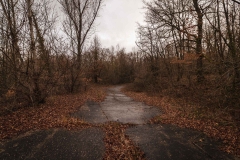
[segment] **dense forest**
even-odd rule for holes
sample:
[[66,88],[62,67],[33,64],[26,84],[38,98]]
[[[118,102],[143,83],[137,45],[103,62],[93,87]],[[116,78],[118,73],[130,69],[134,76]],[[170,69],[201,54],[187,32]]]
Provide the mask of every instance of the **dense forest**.
[[[221,150],[240,156],[240,57],[240,0],[143,0],[145,20],[143,24],[137,24],[136,37],[136,48],[129,52],[120,45],[104,48],[100,38],[96,34],[97,27],[96,20],[100,15],[100,11],[107,1],[99,0],[0,0],[0,140],[12,138],[23,133],[34,130],[44,130],[56,128],[62,128],[73,130],[99,126],[105,131],[106,135],[104,139],[106,148],[106,157],[120,155],[127,155],[125,159],[136,159],[136,155],[141,157],[145,155],[131,142],[124,132],[131,124],[123,124],[116,122],[97,125],[88,124],[84,119],[79,119],[72,116],[88,101],[94,101],[94,107],[99,107],[106,97],[109,85],[118,85],[119,93],[134,101],[140,101],[150,106],[154,106],[160,110],[161,114],[146,121],[146,125],[169,124],[192,129],[202,132],[195,140],[204,145],[210,143],[200,136],[203,133],[209,137],[222,141]],[[138,109],[129,105],[133,108],[130,115]],[[0,153],[4,153],[4,149],[0,148]],[[20,154],[17,146],[16,153]],[[177,136],[183,136],[177,132]],[[191,146],[195,144],[191,140]],[[206,152],[197,146],[201,151]],[[60,6],[59,10],[56,6]]]
[[86,90],[88,83],[111,84],[120,84],[131,83],[129,89],[140,92],[159,93],[169,94],[178,97],[186,97],[195,99],[207,107],[214,107],[233,110],[235,117],[239,118],[240,82],[240,5],[238,1],[230,0],[158,0],[144,1],[145,19],[145,25],[139,24],[137,32],[137,49],[129,53],[119,46],[108,48],[101,47],[101,41],[96,35],[94,38],[94,23],[103,4],[103,0],[87,0],[79,1],[57,0],[61,7],[62,16],[58,17],[52,3],[47,0],[40,1],[28,0],[0,0],[0,33],[1,37],[0,44],[0,101],[1,111],[12,111],[22,107],[35,106],[45,102],[46,98],[53,95],[78,92]]

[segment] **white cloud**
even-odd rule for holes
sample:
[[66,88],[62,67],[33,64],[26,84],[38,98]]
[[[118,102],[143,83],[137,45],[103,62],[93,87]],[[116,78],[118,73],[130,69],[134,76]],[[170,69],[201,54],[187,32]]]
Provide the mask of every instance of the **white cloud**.
[[96,25],[96,33],[99,37],[101,41],[103,47],[108,47],[115,46],[119,44],[121,47],[125,47],[127,51],[131,51],[132,48],[135,47],[136,34],[137,26],[137,22],[143,22],[144,18],[143,9],[143,2],[140,0],[106,0],[101,10],[100,11],[100,17],[97,18]]

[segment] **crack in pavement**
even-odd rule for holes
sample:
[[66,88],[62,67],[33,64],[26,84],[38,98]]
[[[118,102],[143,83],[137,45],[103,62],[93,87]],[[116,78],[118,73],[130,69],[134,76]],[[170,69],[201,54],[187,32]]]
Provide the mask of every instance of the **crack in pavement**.
[[103,110],[101,106],[100,104],[100,107],[102,112],[105,116],[107,120],[108,121],[109,121],[108,117]]
[[91,109],[87,110],[83,108],[81,108],[79,112],[73,114],[73,116],[78,118],[83,119],[90,123],[96,124],[103,123],[111,121],[119,122],[125,124],[129,123],[134,124],[146,124],[147,121],[156,116],[160,114],[161,114],[160,110],[151,106],[145,105],[145,104],[141,102],[137,102],[132,99],[124,94],[120,91],[122,87],[116,87],[108,89],[108,94],[103,102],[100,103],[100,104],[92,102],[86,102],[87,106]]
[[217,148],[217,143],[204,135],[199,136],[199,132],[187,129],[177,127],[172,125],[160,124],[151,125],[145,123],[150,119],[162,113],[157,107],[149,106],[143,103],[135,101],[121,92],[121,86],[114,87],[109,88],[106,98],[103,102],[97,103],[89,101],[80,108],[78,112],[72,114],[71,116],[82,119],[90,123],[94,124],[93,127],[76,132],[59,129],[40,131],[30,134],[28,133],[24,135],[0,145],[0,159],[8,160],[15,159],[95,159],[102,159],[105,153],[105,149],[103,140],[106,135],[101,128],[107,122],[116,122],[124,124],[134,124],[133,126],[126,129],[124,133],[129,139],[145,153],[147,159],[153,160],[162,159],[169,160],[176,159],[180,160],[191,159],[199,160],[206,159],[219,159],[234,160],[233,156],[225,154]]

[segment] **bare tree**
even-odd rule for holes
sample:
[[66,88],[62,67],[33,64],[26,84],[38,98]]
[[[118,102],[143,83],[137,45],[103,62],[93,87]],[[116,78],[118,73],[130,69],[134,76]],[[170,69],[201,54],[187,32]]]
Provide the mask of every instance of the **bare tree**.
[[[203,72],[203,65],[202,61],[203,57],[202,50],[203,28],[204,22],[203,18],[211,5],[214,1],[190,0],[181,1],[179,0],[170,0],[172,1],[163,0],[161,1],[155,0],[148,2],[144,2],[146,6],[147,10],[146,17],[146,22],[152,26],[151,29],[160,35],[169,35],[167,36],[162,36],[161,40],[168,40],[168,43],[166,43],[161,47],[165,48],[169,43],[173,43],[175,47],[176,55],[179,59],[184,59],[184,53],[187,52],[185,48],[188,48],[188,53],[190,50],[190,41],[193,41],[195,44],[194,48],[196,53],[199,57],[197,61],[197,72],[198,82],[200,82],[204,79]],[[149,40],[149,44],[151,43]]]
[[95,20],[98,15],[98,13],[102,3],[102,0],[92,1],[94,0],[75,0],[71,1],[65,0],[59,0],[59,2],[62,6],[63,10],[66,15],[66,19],[63,24],[64,30],[64,31],[70,39],[75,47],[76,47],[76,51],[72,51],[77,55],[77,59],[80,64],[81,62],[81,56],[83,49],[85,43],[88,37],[90,32],[93,28],[93,25]]
[[93,28],[94,22],[98,15],[99,10],[102,4],[102,0],[75,0],[71,1],[65,0],[59,0],[57,1],[61,4],[64,14],[65,12],[66,17],[65,21],[63,23],[63,27],[64,31],[68,37],[70,42],[71,50],[74,60],[74,62],[70,71],[70,82],[71,80],[70,92],[73,92],[74,89],[77,85],[77,83],[80,73],[82,57],[83,50],[86,44],[86,41],[91,32]]
[[197,77],[198,82],[204,81],[202,80],[204,79],[203,72],[203,65],[202,58],[203,60],[202,47],[203,31],[203,18],[204,14],[202,9],[201,9],[199,4],[199,0],[193,0],[193,5],[197,14],[197,28],[196,45],[196,54],[200,55],[199,56],[199,58],[197,60],[197,75],[198,79]]
[[46,1],[37,2],[32,0],[26,0],[22,1],[12,0],[9,1],[1,0],[0,5],[2,15],[1,18],[2,22],[1,24],[2,34],[1,47],[0,51],[2,55],[1,67],[2,73],[4,76],[4,82],[1,86],[1,91],[3,88],[3,95],[11,90],[13,101],[13,107],[17,107],[17,105],[33,105],[43,103],[55,79],[53,78],[52,69],[51,62],[50,39],[55,21],[54,15],[52,18],[52,11],[49,7],[49,3]]
[[91,54],[92,53],[93,60],[91,64],[90,63],[92,70],[92,77],[95,83],[98,83],[98,79],[100,76],[100,75],[102,68],[101,57],[102,51],[100,41],[98,37],[96,36],[95,35],[93,42],[91,49],[92,48]]
[[240,4],[240,1],[235,0],[231,0],[234,2]]

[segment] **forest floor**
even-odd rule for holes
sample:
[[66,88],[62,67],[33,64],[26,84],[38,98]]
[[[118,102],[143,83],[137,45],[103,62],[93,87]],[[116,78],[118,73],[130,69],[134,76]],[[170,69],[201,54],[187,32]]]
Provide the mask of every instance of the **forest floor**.
[[82,120],[77,119],[70,116],[70,113],[76,112],[85,102],[89,100],[97,102],[100,102],[104,100],[106,96],[106,91],[105,93],[106,86],[101,86],[93,85],[88,88],[86,92],[76,93],[74,94],[60,95],[49,97],[46,101],[46,103],[39,106],[20,109],[19,110],[6,115],[0,116],[0,139],[7,139],[12,138],[22,133],[32,130],[40,130],[45,129],[56,128],[60,127],[68,129],[77,129],[89,127],[89,124]]
[[[219,140],[223,142],[221,149],[226,152],[232,154],[238,155],[240,158],[240,130],[238,122],[236,122],[231,114],[225,110],[220,108],[208,107],[202,105],[192,96],[184,95],[184,88],[178,89],[182,91],[175,90],[174,92],[178,92],[179,97],[174,94],[168,93],[169,91],[158,93],[137,92],[131,91],[131,87],[128,86],[123,89],[124,93],[135,100],[143,102],[148,105],[159,107],[164,113],[150,120],[150,124],[173,124],[183,128],[188,128],[203,132],[209,137]],[[204,101],[205,97],[204,97],[199,101]],[[211,99],[207,99],[206,101],[211,101]]]
[[[82,106],[88,101],[93,101],[99,103],[105,99],[107,94],[106,89],[109,87],[94,85],[89,87],[86,92],[75,94],[54,96],[49,98],[46,103],[38,107],[24,108],[6,115],[0,116],[0,142],[16,137],[29,131],[49,130],[50,129],[62,128],[73,131],[91,128],[100,128],[106,133],[104,140],[106,149],[104,159],[112,158],[116,158],[121,156],[126,159],[132,156],[139,159],[144,159],[144,152],[131,141],[128,136],[126,136],[125,131],[133,125],[129,124],[122,124],[117,122],[113,122],[101,124],[92,124],[86,121],[71,116],[71,114],[77,112],[81,106]],[[226,117],[210,118],[205,117],[201,119],[195,116],[195,114],[199,115],[206,114],[211,117],[213,113],[197,112],[192,105],[188,104],[184,101],[185,106],[189,106],[183,108],[181,100],[160,94],[149,94],[141,92],[133,92],[123,89],[124,93],[128,96],[133,98],[134,100],[143,102],[147,105],[159,107],[162,113],[149,121],[149,125],[160,124],[166,123],[167,124],[173,124],[185,128],[189,128],[204,132],[207,136],[222,140],[224,144],[221,149],[228,153],[234,154],[239,156],[240,143],[239,142],[239,130],[231,123],[226,124],[226,122],[222,123],[222,119],[226,119]],[[186,109],[191,107],[191,110]]]

